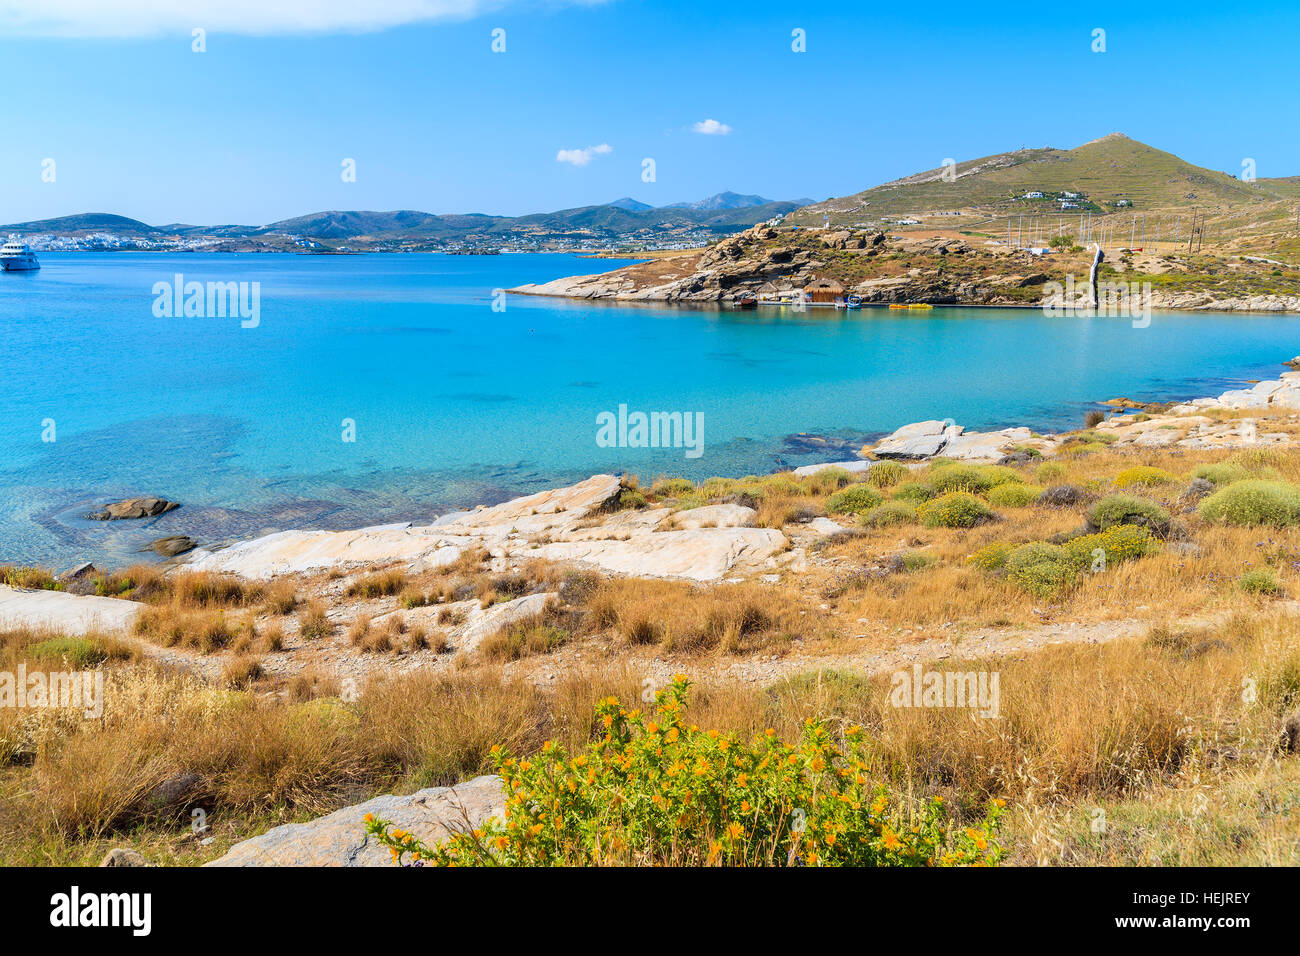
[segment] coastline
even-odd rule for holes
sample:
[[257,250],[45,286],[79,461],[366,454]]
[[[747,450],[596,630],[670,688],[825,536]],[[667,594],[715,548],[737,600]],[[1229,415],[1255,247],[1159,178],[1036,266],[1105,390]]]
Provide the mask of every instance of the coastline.
[[[741,294],[763,296],[791,294],[813,282],[829,283],[841,295],[857,295],[863,307],[910,303],[957,307],[1046,308],[1052,305],[1078,312],[1088,278],[1092,253],[1080,248],[1034,252],[1006,247],[992,239],[980,245],[974,237],[956,238],[848,230],[834,232],[781,230],[760,224],[703,249],[667,255],[600,273],[569,276],[542,283],[520,284],[505,291],[515,294],[589,300],[732,305]],[[1222,256],[1211,269],[1201,262],[1172,255],[1110,250],[1101,274],[1104,293],[1123,317],[1139,309],[1147,311],[1300,314],[1300,287],[1275,278],[1259,262],[1243,257]]]
[[[1292,444],[1287,433],[1259,431],[1253,418],[1231,416],[1241,412],[1300,411],[1300,371],[1288,371],[1248,387],[1175,403],[1152,403],[1115,398],[1097,402],[1121,411],[1094,426],[1117,447],[1212,450]],[[441,516],[426,526],[402,522],[336,531],[291,529],[197,549],[172,563],[210,570],[240,571],[252,567],[256,577],[269,567],[264,558],[231,557],[258,551],[257,544],[297,539],[308,553],[333,536],[346,540],[337,555],[338,563],[361,560],[408,558],[414,562],[424,561],[447,545],[437,534],[412,548],[408,534],[480,521],[478,515],[537,513],[532,503],[560,500],[594,483],[599,489],[585,506],[593,508],[617,496],[620,482],[612,476],[596,475],[574,485],[549,489],[491,505],[480,504]],[[798,477],[808,476],[831,467],[862,473],[879,461],[898,460],[913,468],[940,457],[975,464],[996,464],[1055,456],[1068,432],[1040,433],[1020,424],[979,433],[950,420],[906,423],[862,447],[858,458],[816,462],[789,470]],[[601,562],[605,557],[588,550],[542,547],[537,557]],[[665,577],[696,577],[695,557],[664,556]],[[605,570],[633,574],[637,555],[617,553]],[[703,579],[717,579],[726,569],[712,555],[704,560],[715,561]],[[286,573],[305,570],[311,565],[295,566],[276,551]],[[759,549],[766,558],[778,553],[776,542],[764,541]],[[734,481],[741,476],[716,476]]]

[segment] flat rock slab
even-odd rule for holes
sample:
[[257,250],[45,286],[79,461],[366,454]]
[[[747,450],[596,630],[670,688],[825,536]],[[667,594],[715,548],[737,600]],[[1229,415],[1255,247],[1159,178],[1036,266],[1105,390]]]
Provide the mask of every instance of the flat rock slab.
[[716,581],[740,562],[756,564],[783,551],[788,543],[783,533],[775,529],[753,528],[700,528],[687,530],[658,532],[622,540],[569,541],[547,544],[530,551],[531,555],[548,560],[581,562],[613,573],[637,576],[682,578],[699,581]]
[[757,512],[752,508],[732,503],[708,505],[673,513],[663,522],[674,530],[696,529],[710,527],[715,528],[752,527],[757,519]]
[[[584,563],[612,573],[709,581],[718,579],[739,562],[758,562],[778,554],[788,544],[781,531],[748,527],[757,515],[752,509],[731,505],[708,506],[671,515],[668,509],[637,509],[606,513],[601,508],[621,490],[616,476],[598,475],[572,486],[519,498],[496,506],[479,508],[433,525],[418,527],[386,527],[345,531],[284,531],[215,552],[196,552],[188,567],[194,570],[230,572],[254,579],[340,567],[404,563],[414,572],[445,566],[470,548],[486,547],[496,560],[537,558]],[[671,517],[679,520],[675,530],[655,530]]]
[[89,633],[126,633],[143,606],[136,602],[112,598],[76,595],[58,591],[14,588],[0,585],[0,628],[30,628],[35,630],[56,632],[63,635],[83,635]]
[[499,544],[512,534],[551,533],[571,528],[620,492],[620,481],[616,476],[598,475],[572,486],[522,497],[493,507],[478,508],[433,525],[420,527],[393,525],[347,531],[283,531],[245,542],[220,551],[196,553],[189,565],[193,570],[228,572],[255,579],[355,565],[405,562],[417,569],[441,566],[454,561],[465,547]]
[[281,825],[232,847],[224,856],[205,865],[218,867],[265,866],[392,866],[391,852],[365,833],[364,816],[369,813],[409,832],[430,845],[456,832],[477,826],[490,817],[504,814],[504,797],[500,777],[484,775],[454,787],[428,788],[407,796],[388,795],[336,811],[311,822]]
[[850,473],[860,473],[865,472],[878,463],[863,459],[856,459],[851,461],[833,462],[801,466],[794,469],[793,474],[797,477],[807,477],[832,468],[840,469]]

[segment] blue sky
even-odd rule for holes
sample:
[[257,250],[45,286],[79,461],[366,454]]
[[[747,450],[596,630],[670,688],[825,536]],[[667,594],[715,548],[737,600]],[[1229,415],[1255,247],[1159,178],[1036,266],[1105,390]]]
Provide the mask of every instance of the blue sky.
[[[115,212],[156,223],[261,223],[323,209],[389,209],[516,214],[601,202],[627,195],[658,205],[731,189],[780,199],[842,195],[922,169],[1026,145],[1073,146],[1116,130],[1210,168],[1239,172],[1244,157],[1254,158],[1260,176],[1300,174],[1300,130],[1291,117],[1296,90],[1294,39],[1300,32],[1300,7],[1285,10],[1189,0],[1180,4],[773,3],[636,0],[522,2],[465,0],[242,0],[160,3],[155,0],[0,0],[0,59],[7,88],[23,91],[0,106],[0,223],[90,211]],[[557,161],[557,152],[603,146],[585,165]],[[191,27],[207,24],[207,52],[192,53]],[[343,159],[356,159],[356,183],[341,181]],[[794,28],[806,30],[807,52],[790,50]],[[506,30],[506,53],[491,52],[494,28]],[[1106,30],[1106,53],[1092,53],[1093,29]],[[645,156],[656,160],[656,182],[640,178]],[[730,129],[724,134],[693,131],[709,119]],[[40,178],[45,158],[55,159],[55,182]]]

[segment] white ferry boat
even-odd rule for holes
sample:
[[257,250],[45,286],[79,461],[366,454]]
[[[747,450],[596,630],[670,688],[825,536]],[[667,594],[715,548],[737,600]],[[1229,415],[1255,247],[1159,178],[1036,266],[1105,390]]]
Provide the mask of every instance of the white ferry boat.
[[0,269],[7,271],[31,271],[38,270],[40,266],[36,256],[27,245],[16,240],[12,239],[0,247]]

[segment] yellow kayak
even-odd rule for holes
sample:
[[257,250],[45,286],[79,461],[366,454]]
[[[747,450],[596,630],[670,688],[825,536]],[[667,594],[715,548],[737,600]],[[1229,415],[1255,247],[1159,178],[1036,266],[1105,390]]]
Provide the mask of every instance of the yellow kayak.
[[889,309],[933,309],[932,305],[924,303],[909,303],[905,304],[901,303],[889,303]]

